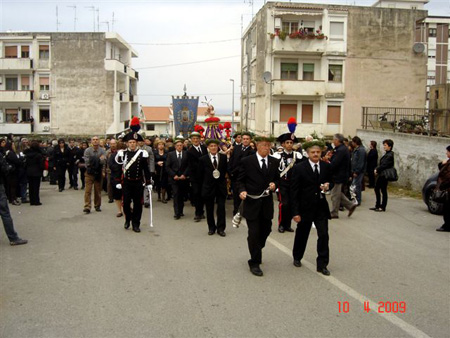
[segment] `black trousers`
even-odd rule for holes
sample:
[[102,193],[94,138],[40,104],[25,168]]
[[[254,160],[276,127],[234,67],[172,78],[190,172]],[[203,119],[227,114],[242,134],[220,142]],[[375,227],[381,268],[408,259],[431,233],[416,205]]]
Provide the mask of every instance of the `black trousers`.
[[65,176],[67,168],[66,166],[58,166],[56,167],[58,184],[59,189],[64,189],[66,180],[66,176]]
[[[218,195],[216,196],[206,196],[204,197],[206,209],[207,221],[209,231],[216,231],[220,232],[225,230],[226,226],[226,213],[225,208],[226,196]],[[217,223],[215,220],[214,213],[214,209],[215,201],[217,204]]]
[[80,170],[80,177],[82,184],[83,189],[85,186],[85,176],[86,168],[79,168]]
[[[291,207],[289,201],[289,187],[285,186],[282,186],[280,182],[278,197],[279,203],[279,207],[278,226],[287,229],[291,228],[291,224],[292,216]],[[283,184],[289,184],[288,180],[287,182],[283,182]]]
[[[125,216],[127,222],[131,221],[133,228],[139,228],[142,214],[143,196],[143,189],[144,189],[142,181],[134,181],[124,180],[123,185],[123,208]],[[133,209],[131,212],[131,203],[133,203]]]
[[191,196],[191,200],[194,205],[195,209],[195,216],[203,216],[204,214],[204,207],[205,203],[204,200],[201,195],[201,187],[202,187],[200,183],[193,181],[191,181],[191,190],[192,194]]
[[237,183],[236,178],[231,178],[231,183],[233,199],[233,217],[239,210],[239,206],[240,206],[242,201],[240,197],[239,196],[239,192],[237,188]]
[[[388,196],[387,189],[388,183],[387,179],[383,176],[378,176],[375,186],[376,202],[375,208],[379,208],[386,209],[387,204],[388,200]],[[382,200],[381,198],[380,191],[382,195]]]
[[443,226],[445,230],[450,230],[450,198],[448,198],[444,204],[444,209],[443,207],[444,212],[443,216],[444,222]]
[[176,216],[181,216],[182,213],[183,215],[184,207],[184,198],[187,192],[188,182],[185,180],[180,180],[178,181],[173,181],[171,185],[172,187],[173,200],[174,214]]
[[248,246],[251,258],[248,262],[250,267],[257,266],[262,263],[262,250],[265,246],[266,241],[271,231],[272,221],[273,220],[265,218],[260,215],[257,219],[253,220],[247,220],[248,232],[248,236],[247,240],[248,242]]
[[307,244],[313,221],[314,223],[318,234],[317,249],[318,256],[316,262],[318,268],[322,268],[327,267],[329,260],[329,250],[328,219],[319,212],[318,211],[314,217],[302,217],[301,221],[297,225],[293,249],[293,256],[294,260],[302,260]]
[[374,169],[376,168],[371,168],[369,169],[368,167],[367,172],[367,173],[369,181],[369,185],[370,187],[374,187],[375,185],[375,178]]
[[34,177],[28,176],[29,189],[29,193],[30,205],[36,205],[40,203],[40,199],[39,195],[40,187],[41,177]]

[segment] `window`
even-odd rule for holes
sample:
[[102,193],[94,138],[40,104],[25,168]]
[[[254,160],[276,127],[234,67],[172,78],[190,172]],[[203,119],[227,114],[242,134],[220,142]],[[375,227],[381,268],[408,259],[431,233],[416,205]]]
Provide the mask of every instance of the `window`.
[[306,81],[313,81],[314,79],[314,64],[303,64],[303,80]]
[[342,22],[330,22],[330,39],[344,39],[344,23]]
[[327,108],[327,123],[330,124],[340,124],[341,108],[341,106],[333,105],[329,105]]
[[31,115],[30,113],[30,109],[23,109],[22,107],[21,114],[21,120],[26,122],[29,121]]
[[30,77],[28,76],[22,76],[21,79],[21,90],[30,90]]
[[155,129],[155,124],[146,124],[146,130],[149,131],[154,131]]
[[435,28],[429,28],[428,33],[429,33],[429,37],[436,37],[437,35],[437,29]]
[[9,123],[16,123],[18,120],[18,109],[5,109],[6,118],[6,122]]
[[49,77],[47,76],[40,76],[39,79],[40,90],[42,91],[46,91],[50,90],[49,81]]
[[429,49],[428,52],[428,58],[436,58],[436,50],[434,49]]
[[313,123],[313,105],[311,104],[302,104],[302,116],[301,123]]
[[21,58],[29,58],[29,46],[21,46]]
[[293,80],[297,80],[298,78],[298,63],[281,63],[281,79]]
[[282,31],[283,31],[290,34],[291,33],[296,32],[299,30],[299,26],[298,22],[283,22],[282,25]]
[[301,25],[305,33],[310,34],[315,34],[315,22],[304,21],[304,23],[302,20],[302,25]]
[[39,111],[39,121],[42,122],[50,122],[50,109],[48,108],[40,108]]
[[290,117],[297,117],[297,104],[280,104],[280,118],[279,122],[286,122],[288,121]]
[[342,65],[329,65],[328,80],[331,82],[342,82]]
[[18,90],[18,78],[16,77],[6,77],[6,85],[5,89],[10,91],[14,91]]
[[7,58],[17,58],[17,46],[6,46],[5,49],[4,57]]
[[39,58],[42,59],[49,59],[49,45],[40,45],[39,48]]

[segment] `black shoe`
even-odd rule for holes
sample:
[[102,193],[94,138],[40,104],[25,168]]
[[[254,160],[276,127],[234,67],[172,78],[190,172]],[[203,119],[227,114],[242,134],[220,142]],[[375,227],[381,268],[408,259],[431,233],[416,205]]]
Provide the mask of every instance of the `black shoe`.
[[208,235],[214,235],[215,233],[215,231],[210,231],[209,230]]
[[109,203],[113,203],[115,201],[113,199],[109,199],[108,202]]
[[181,218],[180,215],[174,215],[174,219],[177,220],[179,220]]
[[223,231],[218,231],[219,236],[224,237],[226,236],[226,233]]
[[19,238],[18,238],[15,240],[10,242],[11,247],[12,246],[21,245],[27,244],[28,242],[27,240]]
[[83,208],[83,212],[86,214],[89,214],[90,213],[90,209],[86,208],[84,210]]
[[194,218],[194,222],[200,222],[201,220],[202,219],[198,216],[195,216]]
[[129,229],[130,225],[130,221],[125,221],[124,226],[125,229]]
[[61,192],[65,189],[59,189],[59,192]]
[[328,268],[325,267],[323,268],[317,268],[317,272],[319,272],[326,276],[329,276],[330,275],[330,271],[326,269]]
[[300,260],[295,260],[294,258],[293,263],[293,265],[297,267],[301,267],[302,265]]
[[182,213],[178,216],[183,217],[185,216],[184,213]]
[[145,203],[144,206],[145,208],[149,208],[150,204],[149,203]]
[[73,187],[71,184],[68,189],[72,189]]
[[102,211],[100,207],[95,207],[95,211],[97,212],[101,212]]
[[290,232],[294,232],[295,230],[291,228],[287,228],[286,230],[285,228],[285,231]]
[[349,209],[348,216],[349,218],[354,212],[358,205],[359,204],[355,204]]
[[280,226],[279,228],[278,226],[278,230],[280,233],[284,233],[285,231],[284,227]]
[[445,228],[444,225],[442,226],[441,227],[436,229],[436,231],[441,232],[450,232],[450,229]]
[[374,211],[378,209],[377,207],[372,207],[374,208],[370,208],[368,209]]
[[263,276],[263,272],[260,268],[259,266],[251,266],[250,269],[251,273],[256,276],[260,276],[259,277]]
[[140,228],[134,227],[133,226],[133,231],[137,233],[141,232]]
[[74,190],[79,190],[78,187],[74,187]]
[[203,213],[200,217],[200,219],[205,219],[205,215]]
[[378,212],[385,212],[385,209],[381,208],[377,208],[373,211]]

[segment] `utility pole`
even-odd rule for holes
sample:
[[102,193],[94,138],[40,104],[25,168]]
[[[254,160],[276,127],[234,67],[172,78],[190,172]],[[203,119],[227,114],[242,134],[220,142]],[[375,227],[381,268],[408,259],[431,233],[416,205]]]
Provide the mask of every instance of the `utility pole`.
[[230,79],[230,80],[232,83],[232,120],[231,124],[232,126],[232,130],[234,130],[234,82],[235,84],[234,79]]
[[59,30],[59,26],[60,24],[59,19],[58,6],[56,6],[56,29],[57,33]]
[[114,32],[114,25],[117,20],[115,18],[115,14],[113,11],[112,16],[112,32]]
[[109,21],[105,21],[100,23],[105,24],[106,24],[108,28],[108,33],[110,30],[110,25]]
[[96,9],[97,17],[97,31],[100,32],[100,28],[99,15],[99,8]]

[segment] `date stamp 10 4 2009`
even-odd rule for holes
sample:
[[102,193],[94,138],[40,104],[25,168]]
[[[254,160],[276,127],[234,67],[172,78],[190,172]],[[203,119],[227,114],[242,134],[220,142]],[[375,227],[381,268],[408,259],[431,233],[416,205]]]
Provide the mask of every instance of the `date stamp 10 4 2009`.
[[[394,302],[386,301],[379,301],[378,304],[377,313],[405,313],[407,309],[406,302],[402,301],[392,301]],[[350,309],[349,301],[338,301],[338,309],[339,313],[349,313]],[[365,301],[363,305],[363,312],[369,313],[371,310],[370,301]]]

